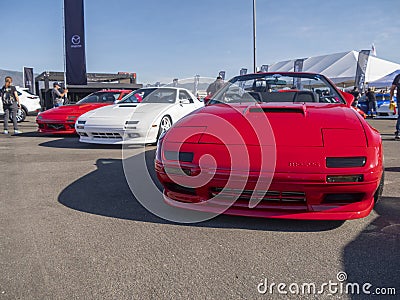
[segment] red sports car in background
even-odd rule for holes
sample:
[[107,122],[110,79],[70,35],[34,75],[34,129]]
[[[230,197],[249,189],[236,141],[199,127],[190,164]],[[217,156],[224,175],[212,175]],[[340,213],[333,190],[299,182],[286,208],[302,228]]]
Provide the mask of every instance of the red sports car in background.
[[[131,90],[102,90],[91,94],[82,99],[75,104],[58,107],[47,110],[38,114],[36,121],[39,127],[38,131],[43,133],[66,134],[76,134],[75,127],[75,122],[78,117],[87,112],[104,106],[113,104],[116,101],[118,101],[128,94],[132,92]],[[139,98],[137,102],[141,102]]]
[[235,77],[208,102],[207,106],[183,118],[173,126],[159,139],[155,163],[156,173],[164,188],[164,201],[170,205],[186,209],[207,212],[256,217],[325,220],[341,220],[365,217],[370,213],[383,190],[383,158],[381,137],[351,105],[354,99],[352,95],[339,91],[325,76],[308,73],[258,73]]

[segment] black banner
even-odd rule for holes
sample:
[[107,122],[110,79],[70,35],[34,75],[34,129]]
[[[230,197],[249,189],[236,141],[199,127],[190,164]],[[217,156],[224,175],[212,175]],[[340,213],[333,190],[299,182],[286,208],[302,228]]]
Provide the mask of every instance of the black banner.
[[86,69],[85,46],[84,17],[84,5],[83,0],[64,0],[64,13],[65,31],[66,75],[66,80],[68,85],[86,85],[87,83]]
[[29,89],[29,93],[30,91],[33,95],[34,93],[34,87],[35,89],[34,83],[34,79],[33,68],[24,67],[23,70],[24,87]]
[[358,88],[361,93],[364,92],[365,88],[365,76],[369,57],[370,53],[370,50],[361,50],[359,53],[357,66],[355,78],[355,85],[353,86],[358,87]]
[[[296,59],[294,63],[294,72],[302,72],[303,70],[304,59]],[[296,78],[293,83],[295,87],[299,90],[301,90],[302,89],[301,78]]]
[[294,66],[294,72],[302,72],[303,69],[304,59],[297,59],[296,61],[295,59]]

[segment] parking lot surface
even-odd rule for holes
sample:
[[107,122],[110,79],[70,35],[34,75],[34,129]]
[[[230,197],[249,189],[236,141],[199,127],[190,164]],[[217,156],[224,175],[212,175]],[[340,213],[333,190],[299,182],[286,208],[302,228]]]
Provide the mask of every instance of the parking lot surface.
[[[327,290],[319,295],[299,294],[295,296],[281,294],[275,289],[264,294],[259,294],[258,287],[261,282],[291,284],[316,283],[318,287],[330,281],[338,282],[337,273],[346,272],[347,282],[372,285],[371,294],[376,287],[395,287],[397,296],[387,296],[388,300],[398,298],[400,290],[400,141],[393,140],[395,120],[370,120],[369,122],[381,132],[384,146],[386,177],[383,197],[369,216],[363,219],[340,222],[290,221],[223,216],[198,224],[177,224],[160,219],[143,208],[131,193],[124,176],[122,161],[121,147],[80,144],[77,137],[45,136],[37,133],[33,117],[29,117],[20,127],[25,132],[20,136],[0,136],[0,143],[0,299],[65,299],[69,298],[146,299],[268,299],[281,298],[352,299],[367,298],[366,294],[354,295],[337,292],[330,296]],[[154,153],[155,147],[148,147],[149,154]]]

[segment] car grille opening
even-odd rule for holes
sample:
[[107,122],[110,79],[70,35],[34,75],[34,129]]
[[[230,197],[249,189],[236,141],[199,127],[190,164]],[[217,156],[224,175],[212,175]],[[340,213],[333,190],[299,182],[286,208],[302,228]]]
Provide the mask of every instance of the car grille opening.
[[48,123],[47,126],[49,129],[58,130],[63,130],[64,128],[64,124],[52,123]]
[[92,138],[103,139],[122,139],[122,137],[119,133],[111,132],[93,132],[90,134],[94,137]]
[[338,203],[352,203],[361,201],[363,199],[364,195],[363,193],[338,193],[336,194],[326,194],[324,197],[323,203],[327,204]]
[[192,195],[196,195],[196,191],[195,188],[192,188],[183,186],[173,183],[167,183],[166,186],[167,189],[173,192],[187,194]]
[[214,197],[218,195],[225,197],[238,197],[238,200],[245,200],[247,201],[251,199],[252,195],[256,198],[261,197],[261,201],[280,203],[284,202],[287,203],[299,203],[303,204],[306,203],[306,196],[304,192],[294,191],[259,191],[247,190],[224,188],[226,189],[220,188],[211,188],[211,195]]

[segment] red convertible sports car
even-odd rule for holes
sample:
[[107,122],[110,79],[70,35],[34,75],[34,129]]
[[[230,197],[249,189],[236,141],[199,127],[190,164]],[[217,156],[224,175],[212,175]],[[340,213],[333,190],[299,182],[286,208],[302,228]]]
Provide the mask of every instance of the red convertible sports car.
[[256,217],[322,220],[345,220],[365,217],[369,214],[382,194],[384,178],[382,145],[380,133],[370,126],[352,106],[353,96],[338,90],[331,81],[322,75],[309,73],[256,73],[233,78],[209,101],[205,107],[190,114],[176,123],[159,139],[155,162],[157,176],[164,188],[164,200],[167,204],[181,208],[206,212]]
[[75,122],[77,118],[88,111],[112,104],[116,101],[118,101],[128,94],[132,92],[131,90],[102,90],[91,94],[79,101],[75,104],[62,106],[47,110],[38,114],[36,121],[39,127],[38,131],[44,133],[65,134],[76,134],[75,127]]

